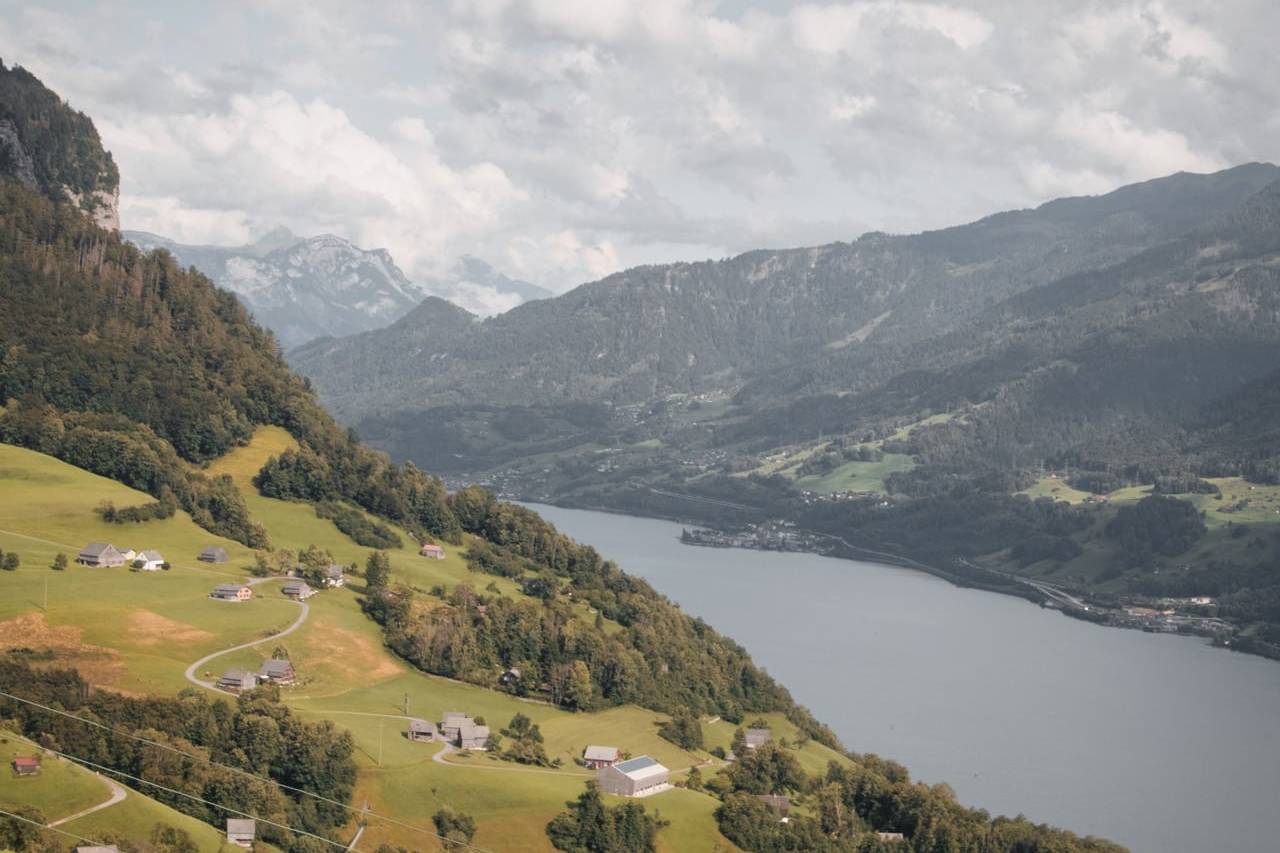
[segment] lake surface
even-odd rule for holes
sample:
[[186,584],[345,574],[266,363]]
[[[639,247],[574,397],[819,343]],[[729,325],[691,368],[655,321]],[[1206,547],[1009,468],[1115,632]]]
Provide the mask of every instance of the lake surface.
[[958,588],[926,574],[881,565],[809,555],[689,547],[678,542],[680,525],[662,521],[537,505],[532,507],[574,538],[588,543],[742,645],[855,751],[877,753],[904,763],[918,780],[948,783],[967,805],[1111,838],[1141,853],[1248,852],[1280,850],[1280,663],[1211,648],[1200,639],[1095,627],[1012,597]]

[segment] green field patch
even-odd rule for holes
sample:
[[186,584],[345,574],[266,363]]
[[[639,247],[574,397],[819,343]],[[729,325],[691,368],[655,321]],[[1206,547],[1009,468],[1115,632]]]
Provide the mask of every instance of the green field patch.
[[[112,795],[106,784],[80,767],[53,755],[45,754],[33,743],[0,728],[0,807],[9,810],[24,806],[35,807],[49,821],[60,819],[77,813],[107,800]],[[18,757],[41,756],[41,767],[39,773],[31,776],[18,776],[12,771],[11,762]]]
[[813,475],[799,478],[795,482],[796,487],[820,494],[829,494],[845,492],[865,492],[882,493],[886,492],[885,479],[891,474],[910,470],[916,465],[911,455],[886,453],[879,461],[872,462],[852,461],[843,464],[824,475]]

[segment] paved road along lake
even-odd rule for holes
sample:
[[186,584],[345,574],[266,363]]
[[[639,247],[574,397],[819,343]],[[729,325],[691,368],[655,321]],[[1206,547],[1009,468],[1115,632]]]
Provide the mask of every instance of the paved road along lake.
[[739,642],[855,751],[878,753],[904,763],[918,780],[949,783],[965,804],[1111,838],[1141,853],[1187,853],[1280,851],[1280,663],[1212,648],[1199,639],[1099,627],[1077,621],[1016,598],[956,587],[926,574],[881,565],[807,555],[690,547],[678,542],[680,526],[669,522],[536,505],[561,530],[598,550]]

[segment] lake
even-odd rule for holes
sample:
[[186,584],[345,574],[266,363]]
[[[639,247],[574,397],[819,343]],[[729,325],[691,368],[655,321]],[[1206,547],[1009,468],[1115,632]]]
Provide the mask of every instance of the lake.
[[854,751],[877,753],[904,763],[918,780],[948,783],[965,804],[1110,838],[1143,853],[1280,850],[1280,663],[1212,648],[1200,639],[1100,627],[1071,619],[1020,599],[956,587],[927,574],[882,565],[810,555],[690,547],[678,542],[680,525],[657,520],[536,505],[532,507],[574,538],[588,543],[739,643]]

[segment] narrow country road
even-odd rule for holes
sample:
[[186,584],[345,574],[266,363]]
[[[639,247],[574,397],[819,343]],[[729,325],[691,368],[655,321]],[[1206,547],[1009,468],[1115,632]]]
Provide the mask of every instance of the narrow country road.
[[[260,638],[209,654],[191,664],[185,672],[185,678],[194,685],[229,695],[236,695],[227,691],[221,690],[214,682],[201,680],[196,674],[205,664],[219,657],[279,639],[292,633],[304,624],[309,615],[310,607],[305,601],[295,601],[301,607],[301,612],[296,620],[286,628],[275,634]],[[250,582],[251,586],[269,578]],[[235,606],[233,603],[226,606]]]
[[47,828],[55,828],[112,806],[124,800],[128,793],[123,786],[100,774],[95,774],[106,784],[111,791],[111,796],[106,801],[69,816],[59,819],[47,824]]

